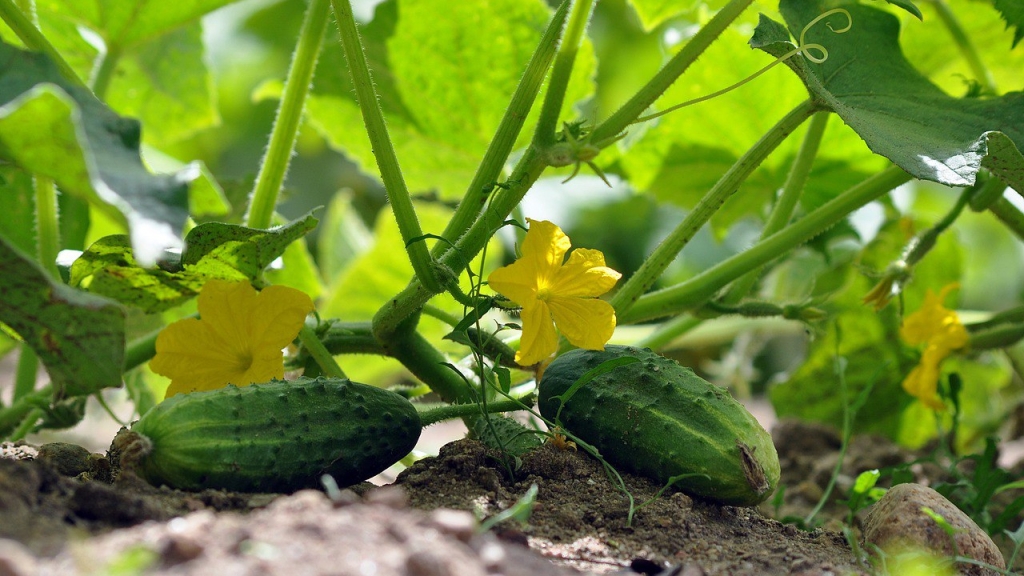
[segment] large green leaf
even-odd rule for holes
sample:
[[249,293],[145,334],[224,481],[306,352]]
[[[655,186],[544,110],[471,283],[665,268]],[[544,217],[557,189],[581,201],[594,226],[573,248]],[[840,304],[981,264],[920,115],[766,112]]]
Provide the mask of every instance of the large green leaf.
[[0,156],[30,172],[52,178],[62,191],[77,195],[104,209],[107,214],[129,227],[137,259],[145,263],[153,263],[165,249],[180,246],[180,234],[188,214],[187,203],[188,182],[198,175],[198,167],[191,167],[170,175],[152,175],[144,165],[139,154],[140,124],[136,121],[118,116],[88,92],[63,80],[52,63],[42,56],[0,43],[0,143]]
[[[157,312],[177,306],[193,298],[208,279],[222,279],[258,281],[269,264],[286,252],[290,245],[316,227],[318,220],[309,214],[284,226],[267,230],[252,229],[241,226],[214,222],[200,225],[189,232],[179,266],[167,265],[167,269],[138,266],[126,237],[116,235],[103,238],[92,244],[71,266],[70,284],[149,312]],[[299,260],[296,266],[303,264],[299,254],[289,260]]]
[[140,118],[146,127],[143,137],[149,142],[162,145],[182,138],[219,122],[215,107],[211,75],[204,57],[199,17],[226,4],[229,0],[191,0],[184,2],[127,2],[40,0],[36,4],[39,25],[47,38],[82,79],[90,78],[102,52],[82,37],[80,30],[89,30],[102,38],[108,55],[115,54],[116,64],[111,85],[105,96],[107,103],[121,114]]
[[[889,159],[915,177],[955,186],[971,185],[986,158],[985,166],[1011,185],[1024,162],[1019,150],[1024,140],[1024,94],[1016,93],[989,99],[956,99],[943,92],[915,69],[903,56],[898,42],[899,22],[892,14],[853,2],[841,2],[852,18],[852,29],[839,36],[820,23],[806,31],[806,41],[828,47],[829,57],[819,65],[800,56],[786,61],[814,95],[833,110],[860,135],[873,151]],[[798,36],[807,24],[826,10],[825,2],[818,0],[782,0],[780,8],[791,30]],[[763,17],[751,44],[777,56],[793,49],[784,27]],[[842,15],[836,14],[837,28],[847,23]]]
[[[412,191],[439,190],[447,199],[463,195],[552,12],[539,0],[495,0],[451,3],[445,0],[389,1],[378,6],[374,20],[361,31],[388,127],[408,185]],[[333,146],[346,152],[371,173],[376,173],[375,163],[359,110],[354,101],[345,61],[332,29],[320,59],[307,111],[312,123]],[[595,65],[588,44],[583,45],[565,103],[564,118],[573,119],[572,106],[591,92],[590,76]]]
[[30,258],[0,238],[0,320],[20,336],[37,354],[45,366],[58,396],[77,396],[91,394],[103,388],[120,386],[125,346],[125,310],[115,302],[71,288],[53,280]]

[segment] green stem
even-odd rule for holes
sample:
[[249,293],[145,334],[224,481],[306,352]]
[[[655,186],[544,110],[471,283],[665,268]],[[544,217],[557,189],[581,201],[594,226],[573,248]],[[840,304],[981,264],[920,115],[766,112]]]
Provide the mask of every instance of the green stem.
[[91,82],[92,86],[92,90],[98,99],[105,101],[106,95],[118,63],[120,60],[123,52],[119,46],[111,44],[107,44],[106,49],[101,59],[100,64]]
[[25,438],[31,431],[38,421],[44,414],[43,410],[36,408],[32,408],[12,433],[9,440],[16,442]]
[[659,325],[651,334],[639,341],[636,345],[639,347],[648,347],[654,350],[660,349],[668,345],[677,338],[699,326],[703,323],[703,319],[688,315],[681,315]]
[[23,342],[20,347],[20,353],[16,370],[12,402],[16,402],[20,399],[30,394],[34,391],[38,372],[38,357],[33,349]]
[[[793,163],[778,199],[760,235],[762,240],[783,229],[790,221],[806,184],[831,113],[827,111],[821,111],[814,114],[811,118],[808,129],[797,155]],[[749,272],[732,284],[722,301],[728,304],[735,304],[748,295],[760,276],[761,268]]]
[[416,331],[412,330],[403,333],[403,337],[387,350],[387,354],[400,361],[417,378],[428,385],[446,403],[475,403],[475,394],[466,381],[448,365],[449,360]]
[[989,206],[989,210],[994,215],[1016,235],[1019,239],[1024,240],[1024,214],[1011,202],[1005,198],[999,198]]
[[367,322],[333,322],[320,339],[324,346],[332,355],[341,354],[362,354],[387,355],[386,351],[373,335],[371,324]]
[[[461,270],[479,253],[544,170],[547,166],[534,147],[528,147],[508,180],[509,186],[495,194],[489,206],[459,240],[442,255],[439,261],[441,266],[454,270]],[[382,342],[390,340],[401,324],[408,318],[420,311],[422,306],[434,295],[415,279],[403,291],[389,301],[378,311],[373,320],[374,335]]]
[[60,275],[56,262],[60,247],[60,233],[58,215],[58,206],[56,186],[52,179],[45,177],[34,178],[36,216],[37,256],[42,267],[50,274],[51,278],[59,279]]
[[998,178],[990,177],[973,193],[970,199],[970,206],[973,211],[978,212],[988,208],[1002,197],[1008,186]]
[[301,342],[304,348],[316,362],[320,367],[322,373],[332,378],[347,379],[346,375],[324,344],[309,325],[304,325],[300,331],[299,336]]
[[610,117],[595,128],[591,135],[592,142],[598,142],[617,136],[631,124],[663,94],[676,80],[728,27],[754,0],[731,0],[728,4],[718,11],[656,75],[627,102]]
[[40,402],[48,402],[52,399],[53,391],[52,384],[48,384],[37,390],[21,398],[16,401],[9,407],[0,411],[0,437],[6,437],[11,433]]
[[935,8],[940,19],[950,33],[955,43],[974,74],[977,81],[981,83],[986,90],[994,95],[998,92],[993,76],[981,60],[980,56],[957,18],[945,0],[930,0]]
[[564,100],[567,87],[571,76],[578,50],[593,8],[593,0],[574,0],[572,10],[553,65],[550,79],[533,138],[533,145],[540,149],[544,149],[555,143],[556,129]]
[[[484,208],[487,198],[498,179],[521,131],[527,116],[538,94],[556,52],[561,31],[568,13],[569,0],[564,0],[553,16],[517,87],[481,162],[462,200],[442,234],[445,238],[453,242],[466,231]],[[437,243],[431,255],[438,257],[449,247],[444,243]]]
[[330,11],[330,0],[311,0],[304,17],[298,41],[286,80],[267,150],[262,162],[251,197],[246,222],[247,227],[264,229],[270,227],[279,195],[294,149],[305,101],[315,69]]
[[421,238],[423,234],[391,140],[372,80],[349,0],[332,0],[347,63],[351,72],[357,100],[392,210],[394,214],[417,279],[430,293],[437,294],[444,290],[425,243],[416,239]]
[[766,264],[828,229],[856,210],[911,179],[900,167],[893,166],[856,185],[781,231],[759,242],[749,249],[726,260],[683,283],[642,296],[619,320],[622,324],[633,323],[674,314],[703,303],[725,285],[753,269]]
[[640,296],[652,286],[682,249],[708,220],[777,146],[804,121],[815,112],[815,105],[810,99],[800,104],[782,119],[730,168],[675,229],[662,242],[612,298],[611,303],[619,318],[626,314]]
[[31,18],[20,10],[12,0],[0,0],[0,17],[13,31],[29,50],[43,53],[54,62],[62,76],[70,82],[84,88],[85,84],[41,32],[32,22]]
[[436,423],[457,418],[462,418],[481,415],[483,413],[498,413],[516,411],[524,409],[524,405],[532,404],[532,400],[527,397],[522,399],[514,399],[492,400],[487,403],[486,408],[482,405],[477,403],[449,404],[421,410],[419,414],[422,426],[426,427]]
[[992,329],[971,333],[969,343],[970,349],[974,351],[1009,347],[1014,345],[1024,337],[1024,324],[1016,324],[1008,326],[1002,326]]

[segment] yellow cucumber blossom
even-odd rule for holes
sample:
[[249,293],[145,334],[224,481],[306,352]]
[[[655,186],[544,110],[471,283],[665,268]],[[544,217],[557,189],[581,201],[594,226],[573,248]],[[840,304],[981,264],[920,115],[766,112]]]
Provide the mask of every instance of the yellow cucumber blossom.
[[520,366],[531,366],[544,360],[557,351],[558,338],[555,326],[575,346],[599,351],[611,337],[616,324],[615,313],[610,304],[596,298],[612,288],[622,274],[606,266],[603,254],[598,250],[576,249],[564,260],[572,243],[559,227],[550,222],[527,219],[529,228],[521,247],[521,257],[513,263],[493,271],[487,279],[490,287],[522,307],[522,333],[520,349],[514,359]]
[[199,318],[182,319],[167,326],[156,339],[156,356],[150,362],[151,370],[172,379],[166,394],[167,399],[175,394],[216,389],[231,384],[242,386],[284,378],[283,349],[296,338],[307,316],[315,308],[308,294],[287,286],[270,286],[258,293],[247,281],[209,280],[203,287],[198,297]]
[[944,308],[943,303],[949,292],[959,287],[957,283],[953,283],[943,287],[938,296],[928,289],[922,308],[905,318],[900,334],[906,342],[912,345],[924,344],[925,348],[919,363],[904,380],[902,384],[905,390],[935,410],[944,410],[945,406],[937,394],[937,387],[940,374],[939,365],[954,350],[964,347],[968,342],[968,334],[955,311]]

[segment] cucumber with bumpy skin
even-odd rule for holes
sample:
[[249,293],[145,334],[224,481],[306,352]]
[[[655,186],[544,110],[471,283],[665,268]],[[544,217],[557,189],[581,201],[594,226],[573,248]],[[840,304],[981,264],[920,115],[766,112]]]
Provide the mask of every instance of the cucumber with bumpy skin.
[[[677,488],[694,495],[733,505],[754,505],[767,499],[777,486],[780,474],[778,456],[770,436],[751,414],[725,390],[702,379],[690,369],[647,349],[611,345],[602,351],[573,350],[557,358],[546,368],[539,384],[540,413],[551,421],[557,417],[565,429],[596,448],[609,463],[665,484],[673,480]],[[608,361],[632,356],[640,361],[619,366],[598,375],[569,394],[563,406],[561,399],[584,374]]]
[[301,379],[175,395],[154,407],[114,442],[122,447],[122,461],[134,461],[135,471],[153,484],[189,490],[212,488],[253,492],[288,492],[317,485],[323,473],[332,475],[339,486],[351,485],[376,475],[408,454],[417,443],[421,428],[418,413],[408,400],[390,391],[341,379]]

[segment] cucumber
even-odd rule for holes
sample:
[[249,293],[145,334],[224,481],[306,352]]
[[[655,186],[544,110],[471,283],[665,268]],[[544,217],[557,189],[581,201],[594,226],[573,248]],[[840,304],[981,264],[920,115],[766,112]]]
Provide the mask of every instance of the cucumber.
[[284,381],[176,395],[152,408],[114,443],[122,453],[121,460],[154,485],[164,484],[177,489],[194,490],[210,488],[249,492],[289,492],[318,485],[321,475],[330,474],[341,487],[371,478],[409,453],[417,443],[421,428],[418,413],[408,400],[390,391],[341,379],[302,379]]
[[[778,484],[780,473],[778,456],[770,436],[751,414],[725,390],[702,379],[690,369],[647,349],[610,345],[604,351],[573,350],[555,359],[545,370],[539,384],[539,405],[541,414],[550,421],[557,418],[567,431],[597,448],[601,455],[612,465],[653,479],[664,484],[675,479],[674,486],[690,494],[730,505],[754,505],[767,499]],[[598,375],[569,394],[563,406],[560,398],[585,374],[606,362],[631,356],[639,361],[616,367]]]

